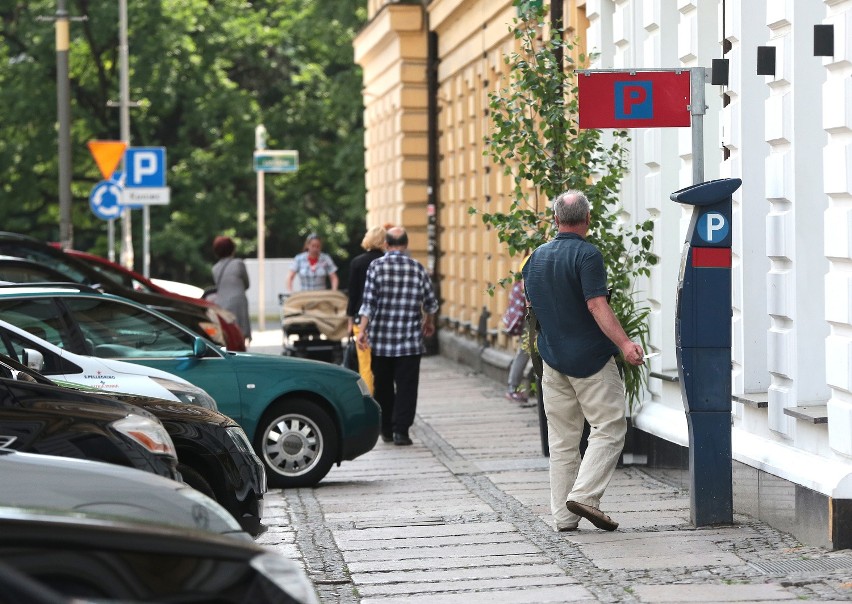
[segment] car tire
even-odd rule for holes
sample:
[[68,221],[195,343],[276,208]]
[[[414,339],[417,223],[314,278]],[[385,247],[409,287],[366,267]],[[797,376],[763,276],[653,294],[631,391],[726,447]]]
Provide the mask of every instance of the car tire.
[[263,416],[258,426],[255,448],[266,469],[268,486],[276,488],[295,488],[315,485],[326,476],[337,457],[338,449],[338,438],[335,425],[330,416],[319,405],[303,399],[293,399],[274,404]]
[[214,500],[218,501],[214,491],[210,484],[199,472],[187,465],[179,463],[178,466],[178,470],[183,478],[183,482],[189,486]]

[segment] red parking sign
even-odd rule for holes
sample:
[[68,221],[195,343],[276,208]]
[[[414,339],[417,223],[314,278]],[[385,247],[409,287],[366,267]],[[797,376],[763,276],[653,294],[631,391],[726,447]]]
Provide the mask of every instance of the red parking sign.
[[690,102],[690,73],[688,69],[661,71],[624,70],[620,71],[578,71],[579,105],[579,128],[637,128],[660,127],[683,127],[691,125]]

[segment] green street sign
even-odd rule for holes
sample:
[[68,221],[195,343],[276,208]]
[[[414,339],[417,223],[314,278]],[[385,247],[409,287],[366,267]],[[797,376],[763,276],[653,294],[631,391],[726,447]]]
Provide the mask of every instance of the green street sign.
[[259,172],[270,172],[285,173],[296,172],[298,169],[298,151],[292,150],[258,150],[254,152],[254,171]]

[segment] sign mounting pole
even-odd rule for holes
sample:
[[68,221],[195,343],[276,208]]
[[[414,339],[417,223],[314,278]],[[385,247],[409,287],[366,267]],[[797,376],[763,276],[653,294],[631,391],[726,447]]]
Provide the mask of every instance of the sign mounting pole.
[[705,95],[706,71],[704,67],[689,68],[690,76],[690,90],[691,94],[690,111],[692,117],[691,124],[692,154],[692,162],[693,184],[696,185],[704,182],[704,160],[703,137],[703,118],[707,108]]

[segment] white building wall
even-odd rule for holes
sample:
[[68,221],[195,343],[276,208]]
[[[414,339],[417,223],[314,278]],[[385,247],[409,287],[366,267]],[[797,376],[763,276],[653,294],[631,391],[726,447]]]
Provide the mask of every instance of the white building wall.
[[834,452],[843,456],[852,456],[852,0],[840,1],[825,0],[825,16],[822,23],[834,25],[834,56],[821,58],[826,77],[822,89],[822,127],[828,136],[823,152],[823,189],[828,205],[824,217],[824,252],[829,264],[824,286],[825,300],[825,317],[828,322],[830,332],[825,344],[827,385],[830,389],[828,416],[829,445]]
[[[768,406],[734,404],[734,459],[833,497],[852,497],[852,381],[852,79],[852,0],[587,0],[589,50],[601,53],[592,68],[710,67],[713,58],[730,58],[729,86],[706,86],[707,113],[704,119],[704,181],[722,177],[742,177],[743,185],[734,197],[732,386],[735,396],[768,401]],[[644,288],[651,311],[651,345],[663,353],[651,361],[651,370],[658,376],[676,375],[674,335],[675,303],[680,253],[690,214],[667,198],[672,191],[693,184],[691,129],[632,130],[632,170],[622,189],[626,215],[638,219],[650,216],[655,222],[655,251],[662,259]],[[647,396],[634,421],[639,428],[681,445],[689,443],[679,385],[652,377]],[[819,23],[835,24],[835,57],[813,57],[813,25]],[[827,404],[828,426],[792,418],[784,409]],[[775,76],[756,75],[757,46],[776,46],[777,59]]]

